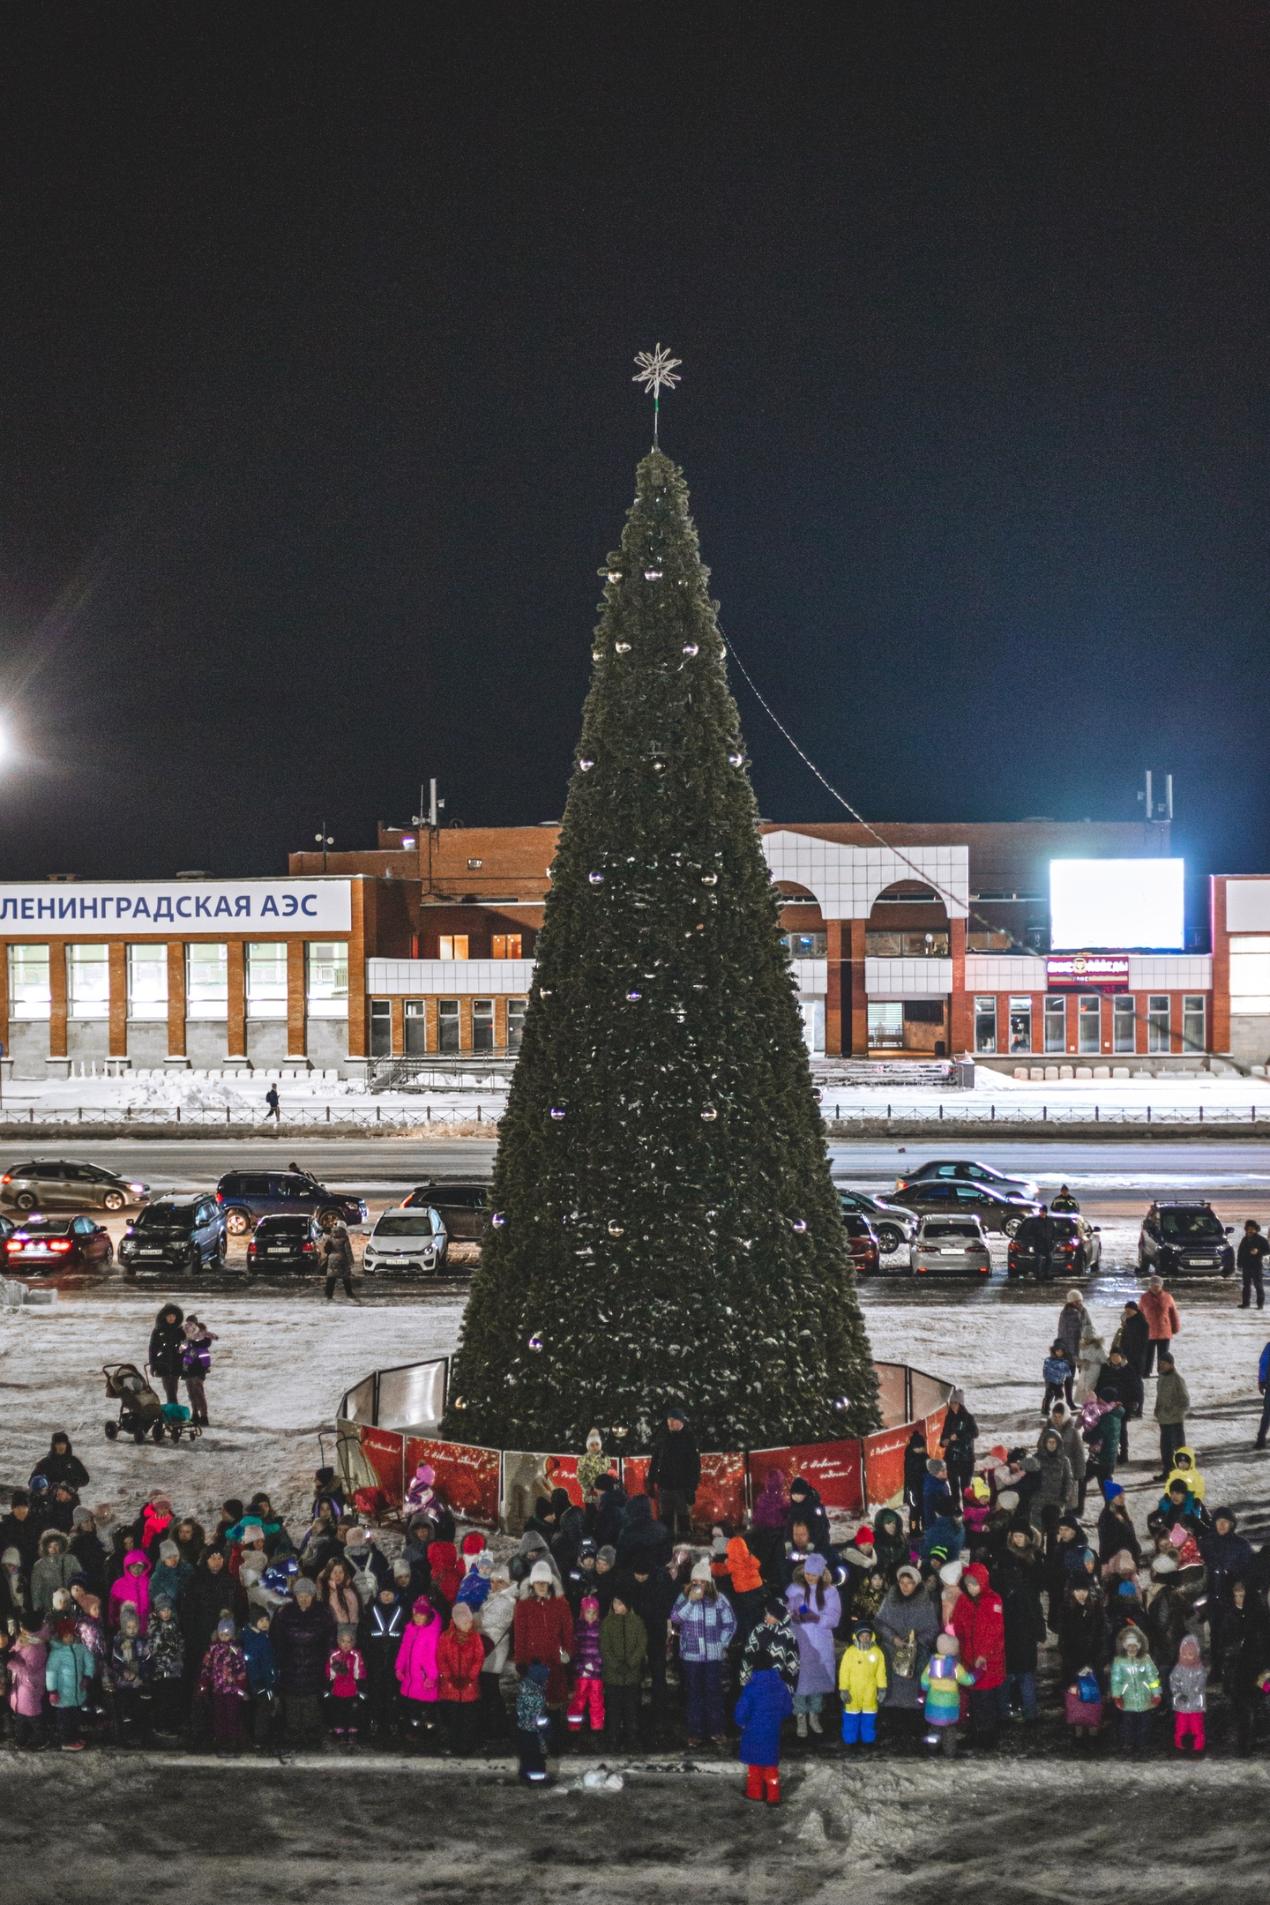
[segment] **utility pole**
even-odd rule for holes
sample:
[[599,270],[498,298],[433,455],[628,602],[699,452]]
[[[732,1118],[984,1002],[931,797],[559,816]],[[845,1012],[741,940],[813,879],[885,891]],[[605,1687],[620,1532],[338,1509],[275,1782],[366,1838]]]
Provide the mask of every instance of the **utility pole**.
[[324,819],[320,824],[320,831],[314,835],[315,842],[322,848],[322,871],[324,875],[327,871],[327,860],[328,850],[335,844],[334,837],[329,835],[326,830],[327,824]]

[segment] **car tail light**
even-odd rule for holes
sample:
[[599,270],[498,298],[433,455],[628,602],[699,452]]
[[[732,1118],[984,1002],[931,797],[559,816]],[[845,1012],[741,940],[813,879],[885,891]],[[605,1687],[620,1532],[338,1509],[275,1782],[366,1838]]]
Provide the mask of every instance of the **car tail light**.
[[917,1265],[917,1274],[926,1274],[926,1266],[921,1264]]
[[13,1181],[11,1173],[4,1173],[0,1178],[0,1183],[9,1183]]
[[311,1240],[307,1240],[302,1247],[302,1254],[309,1256],[313,1256],[317,1254],[317,1245]]
[[223,1204],[225,1200],[224,1194],[221,1191],[217,1190],[216,1197],[217,1202]]
[[69,1252],[72,1247],[71,1242],[66,1239],[51,1239],[47,1246],[51,1253],[59,1254]]
[[248,1243],[248,1257],[255,1257],[258,1253],[258,1245],[254,1240]]
[[990,1273],[990,1264],[982,1264],[979,1273],[986,1276]]

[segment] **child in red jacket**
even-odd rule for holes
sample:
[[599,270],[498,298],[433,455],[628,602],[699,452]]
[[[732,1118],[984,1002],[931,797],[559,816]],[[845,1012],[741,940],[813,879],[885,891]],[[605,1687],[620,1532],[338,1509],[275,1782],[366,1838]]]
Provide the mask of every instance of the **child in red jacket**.
[[961,1581],[962,1593],[953,1609],[951,1628],[960,1644],[961,1662],[974,1673],[974,1685],[969,1697],[972,1738],[980,1745],[994,1745],[998,1734],[1005,1681],[1005,1639],[1003,1603],[999,1594],[991,1586],[988,1571],[981,1563],[973,1563],[964,1570]]
[[336,1740],[356,1741],[359,1724],[359,1702],[365,1698],[366,1668],[364,1659],[356,1644],[356,1628],[350,1625],[341,1625],[337,1631],[337,1647],[329,1657],[327,1667],[329,1695],[329,1722],[332,1735]]
[[466,1602],[456,1602],[450,1624],[439,1641],[437,1657],[439,1696],[443,1704],[449,1748],[455,1755],[468,1756],[476,1746],[479,1706],[480,1680],[485,1658],[484,1644],[476,1629],[472,1610]]

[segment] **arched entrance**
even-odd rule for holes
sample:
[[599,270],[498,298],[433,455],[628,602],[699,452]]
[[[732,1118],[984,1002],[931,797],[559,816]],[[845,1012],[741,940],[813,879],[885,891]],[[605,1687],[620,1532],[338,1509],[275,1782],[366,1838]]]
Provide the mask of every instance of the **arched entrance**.
[[875,895],[865,926],[866,1045],[869,1056],[944,1059],[951,1053],[952,935],[946,903],[934,888],[913,877],[894,880]]

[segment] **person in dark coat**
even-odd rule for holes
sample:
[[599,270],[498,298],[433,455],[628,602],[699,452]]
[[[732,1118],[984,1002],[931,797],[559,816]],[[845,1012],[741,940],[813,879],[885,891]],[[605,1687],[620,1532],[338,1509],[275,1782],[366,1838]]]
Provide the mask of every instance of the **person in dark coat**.
[[1039,1646],[1046,1639],[1046,1624],[1041,1601],[1041,1573],[1038,1542],[1029,1528],[1015,1526],[1008,1537],[1006,1552],[995,1574],[1004,1617],[1006,1690],[1012,1711],[1018,1712],[1026,1723],[1035,1722],[1039,1716],[1036,1685]]
[[179,1620],[185,1644],[185,1678],[190,1695],[220,1620],[227,1617],[237,1619],[245,1610],[245,1597],[241,1597],[236,1583],[227,1571],[225,1553],[217,1547],[207,1551],[188,1582],[180,1599]]
[[1260,1225],[1256,1219],[1247,1219],[1244,1226],[1244,1234],[1239,1244],[1236,1256],[1236,1266],[1241,1274],[1242,1284],[1241,1308],[1249,1309],[1253,1290],[1256,1295],[1256,1307],[1263,1310],[1265,1301],[1263,1277],[1264,1260],[1270,1252],[1270,1241],[1262,1234]]
[[178,1403],[178,1386],[182,1371],[182,1360],[185,1344],[183,1311],[177,1304],[167,1303],[159,1310],[150,1337],[147,1357],[151,1374],[161,1383],[166,1401],[172,1404]]
[[1257,1722],[1266,1700],[1258,1685],[1259,1678],[1270,1668],[1270,1620],[1260,1599],[1248,1582],[1241,1578],[1231,1584],[1230,1599],[1223,1623],[1223,1650],[1219,1664],[1223,1683],[1232,1707],[1235,1723],[1237,1747],[1241,1755],[1250,1752],[1257,1730]]
[[[1123,1306],[1121,1322],[1113,1339],[1113,1347],[1121,1350],[1129,1366],[1140,1379],[1145,1373],[1149,1333],[1149,1326],[1136,1301],[1128,1300]],[[1143,1404],[1139,1402],[1136,1410],[1131,1413],[1140,1418]]]
[[1199,1534],[1198,1543],[1207,1570],[1208,1588],[1208,1610],[1211,1640],[1211,1656],[1217,1671],[1214,1677],[1220,1680],[1224,1653],[1225,1623],[1230,1604],[1232,1587],[1235,1579],[1246,1580],[1253,1574],[1255,1560],[1253,1546],[1237,1532],[1238,1522],[1235,1512],[1229,1507],[1221,1506],[1214,1509],[1210,1528]]
[[37,1465],[37,1471],[45,1476],[51,1492],[61,1484],[67,1485],[72,1493],[76,1494],[87,1485],[90,1479],[89,1472],[79,1458],[74,1455],[69,1436],[61,1429],[52,1434],[49,1450]]
[[1113,1344],[1107,1363],[1103,1365],[1095,1384],[1095,1394],[1100,1401],[1120,1404],[1122,1410],[1118,1457],[1121,1462],[1129,1460],[1127,1425],[1129,1420],[1141,1416],[1144,1398],[1144,1388],[1142,1376],[1131,1366],[1122,1348]]
[[964,1492],[973,1477],[977,1428],[975,1419],[965,1406],[963,1390],[953,1389],[941,1432],[948,1484],[955,1506],[960,1509]]
[[660,1518],[673,1535],[688,1537],[691,1532],[691,1512],[700,1480],[700,1455],[682,1402],[670,1402],[666,1407],[664,1427],[655,1435],[647,1481],[647,1488],[656,1493]]
[[654,1745],[665,1727],[668,1708],[667,1663],[667,1641],[670,1614],[678,1598],[679,1586],[670,1567],[640,1558],[628,1575],[618,1577],[617,1592],[631,1610],[643,1620],[648,1642],[647,1660],[650,1678],[650,1703],[645,1716],[646,1745]]
[[594,1518],[590,1521],[588,1530],[598,1549],[605,1547],[616,1547],[628,1501],[627,1495],[616,1476],[605,1474],[597,1478],[595,1486],[595,1499]]
[[922,1507],[927,1463],[929,1453],[924,1430],[915,1428],[910,1435],[904,1453],[903,1503],[908,1513],[910,1535],[916,1537],[922,1533],[924,1524]]
[[833,1557],[828,1516],[823,1506],[819,1492],[811,1483],[801,1476],[797,1476],[790,1482],[789,1493],[790,1505],[786,1522],[787,1539],[793,1540],[794,1524],[804,1522],[810,1534],[812,1548],[832,1561]]
[[107,1551],[97,1532],[95,1518],[87,1507],[79,1507],[74,1510],[70,1540],[70,1552],[90,1593],[104,1602],[109,1586],[107,1571]]
[[1104,1487],[1105,1502],[1097,1523],[1098,1560],[1105,1567],[1120,1551],[1131,1554],[1135,1567],[1141,1565],[1141,1550],[1122,1485],[1109,1480]]
[[1092,1668],[1104,1685],[1109,1653],[1109,1639],[1103,1601],[1086,1579],[1076,1579],[1069,1585],[1059,1618],[1058,1635],[1061,1677],[1064,1687],[1074,1683],[1083,1668]]
[[646,1494],[631,1497],[626,1507],[616,1547],[618,1571],[629,1573],[642,1569],[647,1572],[669,1560],[671,1549],[670,1534],[664,1523],[654,1518],[652,1501]]
[[279,1608],[269,1631],[277,1668],[287,1737],[291,1744],[313,1743],[322,1736],[322,1702],[327,1683],[327,1665],[336,1640],[336,1624],[331,1610],[318,1599],[315,1584],[306,1577],[297,1577],[292,1588],[292,1599]]
[[17,1550],[21,1558],[23,1573],[28,1576],[37,1556],[42,1525],[32,1506],[28,1489],[14,1489],[11,1496],[9,1511],[0,1521],[0,1552],[11,1547]]

